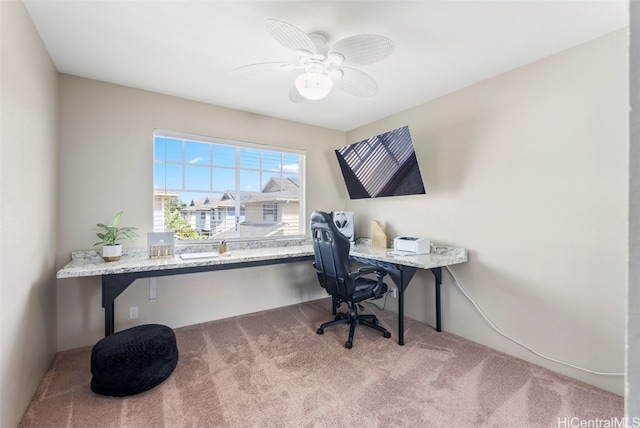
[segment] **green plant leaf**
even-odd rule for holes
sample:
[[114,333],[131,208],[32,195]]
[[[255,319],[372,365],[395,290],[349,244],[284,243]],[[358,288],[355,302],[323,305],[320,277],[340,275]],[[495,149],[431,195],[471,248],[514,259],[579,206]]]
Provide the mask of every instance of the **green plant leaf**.
[[108,225],[101,223],[96,224],[99,228],[104,230],[104,233],[97,232],[96,235],[101,241],[93,245],[100,245],[98,244],[109,245],[115,245],[119,243],[117,241],[123,237],[133,240],[133,239],[138,236],[134,231],[138,229],[134,227],[126,227],[118,228],[118,224],[123,213],[123,211],[119,211],[116,215],[113,220],[111,225]]
[[119,211],[114,218],[112,225],[113,227],[117,227],[118,224],[121,216],[122,216],[123,212],[124,211]]

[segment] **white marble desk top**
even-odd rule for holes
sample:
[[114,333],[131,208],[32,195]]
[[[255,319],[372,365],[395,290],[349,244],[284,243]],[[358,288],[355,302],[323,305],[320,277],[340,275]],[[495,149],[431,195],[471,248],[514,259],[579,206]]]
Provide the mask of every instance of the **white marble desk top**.
[[[283,246],[236,249],[231,249],[226,254],[211,258],[191,259],[183,260],[179,254],[167,257],[153,258],[147,257],[145,250],[128,250],[118,262],[104,262],[99,253],[95,251],[87,251],[73,252],[72,261],[57,272],[57,279],[121,274],[132,272],[143,272],[204,266],[257,262],[259,261],[292,259],[313,255],[313,249],[311,244]],[[351,250],[350,255],[365,258],[415,267],[421,269],[427,269],[467,262],[467,254],[466,249],[462,248],[435,246],[432,250],[431,254],[398,256],[387,254],[392,249],[376,248],[367,243],[357,243]]]
[[74,259],[57,272],[57,278],[67,278],[119,274],[133,272],[141,272],[215,265],[242,263],[280,259],[294,258],[302,256],[313,256],[313,250],[311,245],[301,245],[297,246],[273,247],[251,249],[233,250],[216,257],[184,260],[178,255],[166,257],[150,258],[145,255],[125,255],[117,262],[104,262],[101,257],[82,257]]
[[461,248],[442,246],[433,246],[430,254],[408,255],[393,255],[388,253],[393,250],[390,248],[381,248],[373,247],[368,243],[358,243],[351,248],[350,256],[361,257],[369,259],[392,263],[424,269],[428,269],[463,263],[467,262],[467,252],[465,248]]

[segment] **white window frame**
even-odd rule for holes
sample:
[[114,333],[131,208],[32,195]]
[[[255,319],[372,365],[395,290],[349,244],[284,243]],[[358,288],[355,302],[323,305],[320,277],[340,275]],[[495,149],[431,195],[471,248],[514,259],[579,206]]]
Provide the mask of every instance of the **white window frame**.
[[[291,154],[300,156],[299,173],[299,187],[298,234],[294,234],[282,236],[267,236],[223,238],[227,240],[247,241],[256,240],[273,240],[299,238],[304,237],[306,232],[306,226],[305,201],[306,197],[305,186],[306,179],[305,175],[306,151],[298,149],[254,143],[250,142],[198,135],[181,132],[159,129],[154,129],[153,136],[153,176],[152,181],[153,185],[152,196],[154,200],[154,231],[160,231],[156,226],[157,207],[155,201],[157,188],[155,183],[156,159],[156,137],[162,137],[192,142],[224,145],[236,147],[235,166],[235,187],[234,191],[237,196],[240,192],[240,149],[244,148],[261,150],[283,154]],[[189,244],[215,242],[216,238],[201,240],[182,240],[179,242]],[[236,197],[235,204],[236,222],[240,221],[237,213],[241,213],[241,197]],[[183,166],[189,164],[184,158],[181,163]],[[167,190],[165,182],[164,191],[166,195]],[[184,187],[184,177],[181,183]],[[189,191],[187,188],[182,191]],[[187,203],[191,201],[182,201]]]

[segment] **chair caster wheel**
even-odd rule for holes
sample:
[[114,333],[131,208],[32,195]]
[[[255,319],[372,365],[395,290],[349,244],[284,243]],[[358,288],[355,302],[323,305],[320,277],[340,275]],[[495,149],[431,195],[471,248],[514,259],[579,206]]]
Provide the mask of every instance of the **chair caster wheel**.
[[385,332],[384,335],[385,338],[389,338],[391,337],[391,333],[389,332]]
[[322,328],[318,328],[316,332],[318,335],[322,335],[324,333],[324,329]]
[[352,341],[350,340],[345,343],[345,348],[350,349],[352,348]]

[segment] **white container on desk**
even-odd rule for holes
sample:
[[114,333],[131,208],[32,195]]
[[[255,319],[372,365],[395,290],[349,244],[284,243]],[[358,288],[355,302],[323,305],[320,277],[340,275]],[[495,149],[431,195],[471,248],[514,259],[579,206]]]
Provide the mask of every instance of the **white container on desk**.
[[411,254],[429,254],[431,247],[431,243],[430,239],[426,238],[406,237],[395,237],[394,240],[394,252],[399,252]]

